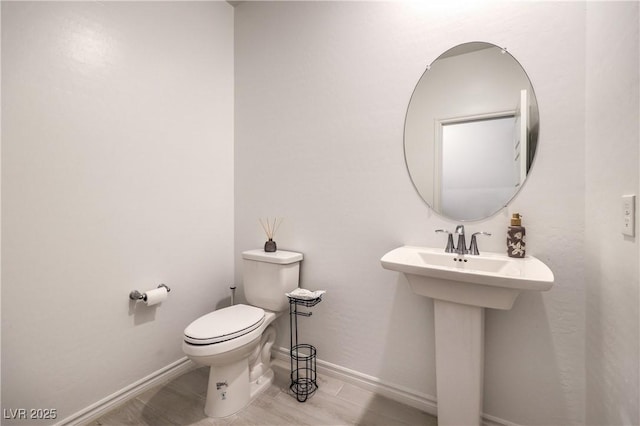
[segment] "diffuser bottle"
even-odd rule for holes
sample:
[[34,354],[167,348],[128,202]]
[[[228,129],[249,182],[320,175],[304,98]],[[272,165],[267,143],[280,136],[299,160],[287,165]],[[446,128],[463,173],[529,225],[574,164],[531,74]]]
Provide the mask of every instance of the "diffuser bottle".
[[277,252],[277,245],[274,239],[275,233],[283,220],[280,218],[276,218],[271,221],[268,217],[265,224],[261,218],[259,220],[268,239],[264,245],[264,252]]
[[277,245],[275,241],[274,242],[272,238],[269,238],[268,241],[265,242],[264,249],[265,252],[276,252],[277,250]]
[[518,213],[513,213],[511,220],[511,224],[508,228],[507,233],[507,253],[509,257],[517,258],[521,258],[525,257],[525,243],[526,245],[525,229],[522,225],[521,220],[521,215]]

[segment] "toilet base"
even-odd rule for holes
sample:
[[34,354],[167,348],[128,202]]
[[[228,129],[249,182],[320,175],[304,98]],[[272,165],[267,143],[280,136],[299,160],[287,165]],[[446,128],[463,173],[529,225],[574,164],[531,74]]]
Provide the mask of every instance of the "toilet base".
[[250,383],[250,403],[256,397],[269,387],[273,383],[275,375],[272,369],[268,369],[263,376],[254,381]]
[[236,362],[228,364],[224,366],[210,366],[210,372],[205,407],[205,414],[210,417],[226,417],[239,411],[247,405],[250,399],[250,388],[248,379],[249,373],[248,363],[246,357]]
[[209,357],[191,358],[197,362],[210,366],[209,380],[204,412],[208,417],[219,418],[230,416],[241,410],[263,391],[273,383],[274,373],[271,367],[271,350],[276,337],[276,329],[270,324],[263,332],[259,339],[229,352]]
[[249,382],[249,369],[246,357],[245,359],[235,363],[226,365],[222,368],[211,366],[210,370],[207,394],[204,411],[208,417],[219,418],[230,416],[240,411],[264,391],[273,383],[275,374],[270,367],[262,376],[253,381]]

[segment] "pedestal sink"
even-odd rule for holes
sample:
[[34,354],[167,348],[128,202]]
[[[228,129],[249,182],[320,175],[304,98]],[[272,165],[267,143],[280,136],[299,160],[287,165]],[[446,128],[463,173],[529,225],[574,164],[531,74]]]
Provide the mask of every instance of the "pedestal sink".
[[481,425],[484,352],[484,308],[510,310],[521,291],[546,291],[552,287],[554,279],[553,273],[544,263],[532,256],[528,256],[522,259],[510,258],[503,254],[485,253],[476,256],[447,253],[442,249],[408,246],[403,246],[386,253],[381,259],[383,268],[403,273],[407,279],[413,292],[434,299],[438,425]]

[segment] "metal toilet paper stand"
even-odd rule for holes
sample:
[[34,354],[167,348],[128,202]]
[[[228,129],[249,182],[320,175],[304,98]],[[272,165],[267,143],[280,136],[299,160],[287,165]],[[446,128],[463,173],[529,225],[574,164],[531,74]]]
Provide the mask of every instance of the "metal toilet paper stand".
[[290,389],[296,395],[296,399],[300,402],[305,402],[318,388],[317,382],[316,359],[317,352],[315,347],[309,344],[298,343],[298,316],[310,317],[312,312],[302,312],[298,311],[298,306],[311,307],[321,302],[321,297],[313,299],[299,299],[289,296],[290,312],[290,337],[291,347],[290,352],[291,380]]

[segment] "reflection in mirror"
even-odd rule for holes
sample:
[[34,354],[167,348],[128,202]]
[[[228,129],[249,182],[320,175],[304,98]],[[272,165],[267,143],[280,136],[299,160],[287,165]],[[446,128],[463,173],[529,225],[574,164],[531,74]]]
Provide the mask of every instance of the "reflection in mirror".
[[425,202],[441,215],[456,220],[478,220],[491,216],[507,204],[522,186],[530,169],[536,151],[539,119],[536,97],[527,75],[517,61],[505,50],[491,44],[477,42],[460,45],[444,53],[429,66],[416,86],[409,105],[405,125],[405,157],[408,170],[414,185]]

